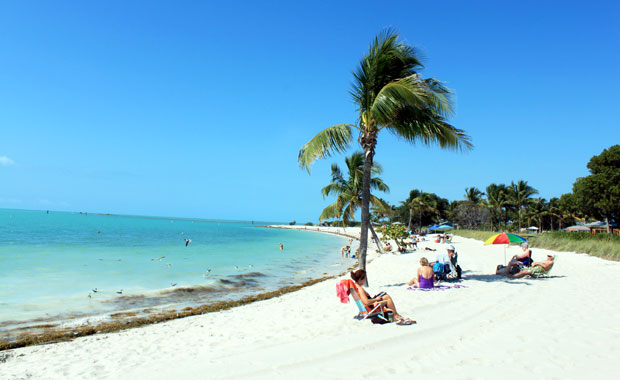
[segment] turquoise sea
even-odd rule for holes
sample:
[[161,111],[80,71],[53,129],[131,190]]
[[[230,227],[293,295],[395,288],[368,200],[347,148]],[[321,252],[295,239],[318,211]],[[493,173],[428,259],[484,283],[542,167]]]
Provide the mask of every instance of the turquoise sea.
[[230,300],[299,283],[309,279],[342,272],[353,263],[341,260],[339,248],[346,242],[346,238],[314,232],[263,228],[259,223],[158,217],[148,217],[0,209],[0,336],[8,334],[10,330],[30,324],[64,320],[68,323],[89,323],[115,312],[156,308],[180,308],[221,300]]

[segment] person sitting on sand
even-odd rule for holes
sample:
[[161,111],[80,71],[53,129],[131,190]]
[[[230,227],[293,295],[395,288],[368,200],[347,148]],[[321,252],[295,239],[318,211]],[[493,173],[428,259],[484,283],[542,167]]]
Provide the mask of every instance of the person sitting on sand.
[[433,288],[433,283],[435,279],[435,275],[433,270],[429,263],[427,258],[423,257],[419,260],[421,267],[417,271],[417,275],[412,280],[407,283],[407,285],[413,285],[413,287],[424,288]]
[[383,291],[374,297],[371,297],[362,287],[366,280],[366,270],[361,269],[350,273],[352,279],[355,284],[356,290],[359,296],[360,300],[368,310],[368,308],[372,309],[379,303],[386,303],[388,309],[393,312],[394,319],[401,324],[413,324],[415,321],[405,318],[398,313],[391,297]]
[[390,242],[386,243],[384,250],[387,252],[388,252],[392,251],[392,247],[390,243],[388,243]]
[[545,273],[550,270],[553,266],[555,257],[551,255],[547,255],[547,260],[540,262],[534,262],[531,267],[524,269],[517,273],[512,276],[509,272],[507,277],[515,278],[519,278],[524,277],[528,275],[532,276],[541,275]]
[[350,246],[348,245],[341,248],[341,257],[345,257],[348,258],[351,252],[350,250]]

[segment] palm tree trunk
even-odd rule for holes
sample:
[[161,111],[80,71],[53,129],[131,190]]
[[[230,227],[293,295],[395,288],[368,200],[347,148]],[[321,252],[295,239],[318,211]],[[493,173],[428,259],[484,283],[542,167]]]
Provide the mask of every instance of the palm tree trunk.
[[410,205],[409,209],[410,207],[410,213],[408,223],[408,229],[410,232],[412,225],[413,213],[413,209]]
[[377,247],[380,253],[383,253],[383,251],[379,242],[379,239],[371,223],[369,226]]
[[[360,269],[366,270],[366,262],[368,239],[368,233],[370,222],[369,218],[370,214],[369,210],[370,196],[370,189],[371,169],[373,162],[374,151],[370,150],[365,150],[364,171],[362,191],[361,220],[360,248],[359,263]],[[366,280],[366,285],[368,285],[368,274]]]
[[418,230],[421,231],[421,218],[422,212],[422,208],[420,205],[419,212],[419,217]]
[[539,228],[538,232],[541,233],[542,231],[542,220],[540,216],[538,218]]
[[519,204],[518,214],[519,222],[518,224],[519,228],[518,233],[521,233],[521,207]]
[[555,230],[553,228],[553,215],[550,214],[550,229],[551,231]]

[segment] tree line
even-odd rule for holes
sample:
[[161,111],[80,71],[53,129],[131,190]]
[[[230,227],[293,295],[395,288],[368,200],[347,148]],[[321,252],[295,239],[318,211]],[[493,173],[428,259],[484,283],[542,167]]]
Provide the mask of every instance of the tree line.
[[[463,229],[486,229],[496,231],[519,231],[524,227],[537,227],[539,231],[560,229],[574,224],[596,220],[602,220],[612,225],[620,220],[620,145],[614,145],[591,159],[587,165],[591,174],[575,181],[572,192],[548,199],[538,197],[538,190],[524,180],[513,181],[509,184],[490,183],[483,191],[476,187],[468,187],[464,189],[463,199],[451,201],[436,194],[416,189],[410,191],[408,198],[396,205],[392,205],[373,194],[371,220],[375,223],[402,223],[412,230],[447,221],[453,222]],[[354,219],[352,216],[361,202],[361,185],[356,188],[356,183],[360,183],[363,154],[357,153],[346,159],[349,175],[346,181],[336,163],[332,165],[332,181],[339,181],[348,185],[339,187],[332,183],[323,189],[323,196],[338,193],[337,201],[324,210],[319,219],[335,218],[345,225],[351,225]],[[388,187],[380,178],[372,176],[373,190],[388,191]],[[374,163],[373,174],[381,174],[381,167]]]

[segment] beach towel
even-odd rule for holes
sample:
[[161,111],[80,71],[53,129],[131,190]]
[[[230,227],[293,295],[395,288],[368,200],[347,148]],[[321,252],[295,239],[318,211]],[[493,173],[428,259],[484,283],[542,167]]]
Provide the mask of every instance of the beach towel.
[[349,287],[346,281],[341,281],[336,284],[337,295],[341,302],[342,303],[348,303],[349,301]]
[[437,291],[449,289],[463,288],[467,288],[467,286],[458,284],[443,284],[430,288],[422,288],[410,287],[406,288],[409,290],[418,291]]

